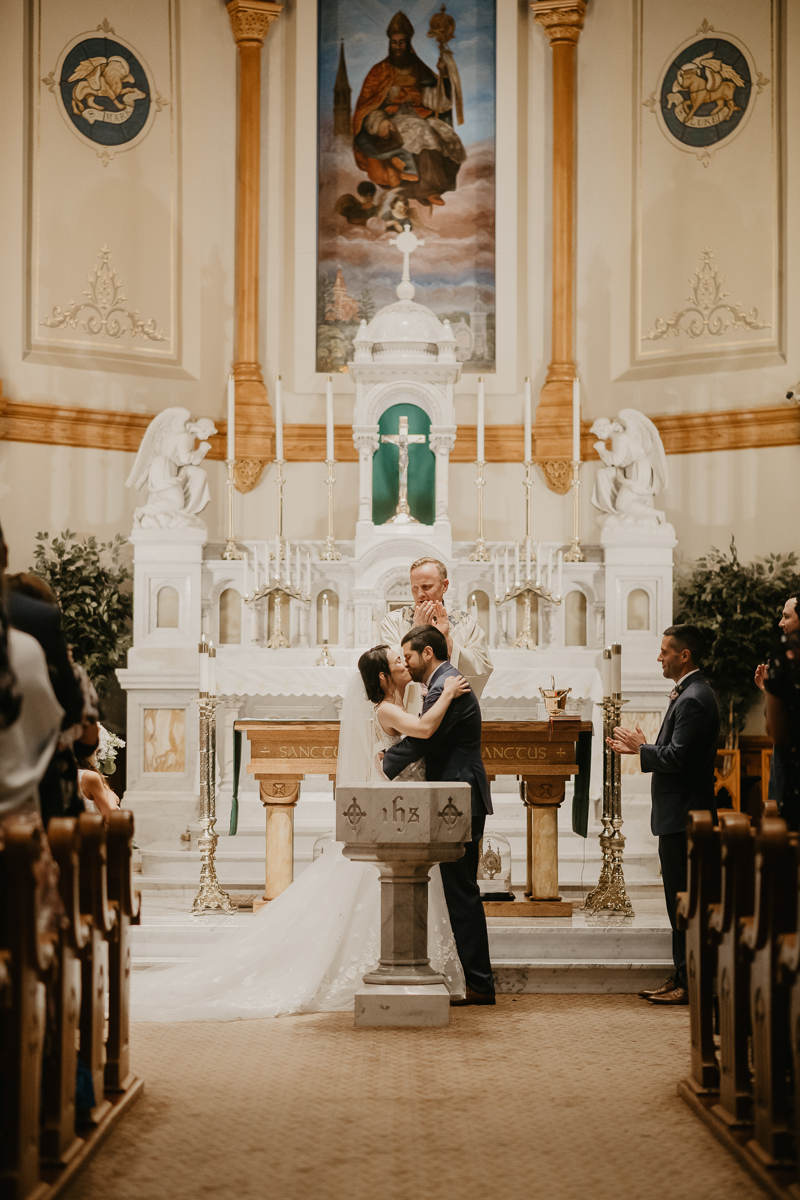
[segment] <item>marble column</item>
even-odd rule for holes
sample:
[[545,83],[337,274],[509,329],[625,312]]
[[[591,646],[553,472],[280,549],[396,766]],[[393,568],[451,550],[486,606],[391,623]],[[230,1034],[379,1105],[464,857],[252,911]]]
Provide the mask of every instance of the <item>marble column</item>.
[[543,29],[552,47],[552,109],[553,113],[552,206],[552,332],[551,359],[536,415],[535,436],[536,457],[552,490],[565,494],[571,485],[572,384],[575,377],[573,354],[575,133],[575,65],[577,45],[584,24],[586,0],[532,0],[531,9],[535,20]]
[[259,358],[259,256],[260,220],[261,76],[261,50],[271,24],[281,13],[283,5],[269,0],[228,0],[227,6],[239,57],[239,96],[237,162],[235,340],[233,369],[236,400],[236,486],[241,493],[251,490],[257,483],[264,465],[273,453],[274,424]]
[[455,444],[455,436],[452,432],[443,433],[432,428],[429,437],[430,449],[435,453],[435,518],[436,522],[449,520],[449,457]]
[[366,429],[354,428],[353,433],[353,440],[359,456],[359,501],[358,520],[372,523],[373,477],[373,458],[379,446],[378,427]]

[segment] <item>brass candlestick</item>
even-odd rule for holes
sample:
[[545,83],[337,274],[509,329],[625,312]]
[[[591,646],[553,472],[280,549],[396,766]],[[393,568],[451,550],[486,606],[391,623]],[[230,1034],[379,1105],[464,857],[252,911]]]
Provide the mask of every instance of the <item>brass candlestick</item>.
[[215,858],[218,836],[215,831],[216,819],[215,800],[216,722],[215,712],[217,705],[216,695],[201,691],[199,697],[200,783],[202,812],[201,819],[202,833],[198,841],[201,859],[200,886],[190,911],[194,916],[210,909],[219,909],[228,914],[234,914],[237,910],[228,893],[221,888],[216,873]]
[[223,560],[238,560],[244,558],[244,553],[237,545],[234,530],[234,493],[235,489],[234,474],[235,460],[227,460],[226,463],[228,476],[227,480],[228,500],[228,533],[224,550],[221,556]]
[[527,459],[523,464],[525,468],[525,476],[523,483],[526,492],[525,511],[525,518],[526,528],[523,557],[526,562],[533,558],[532,547],[532,503],[533,471],[533,462]]
[[635,914],[625,888],[623,865],[625,838],[621,831],[623,823],[621,808],[621,758],[607,745],[607,739],[613,737],[613,731],[620,724],[622,706],[627,703],[618,692],[602,700],[604,749],[602,829],[600,843],[603,859],[598,885],[586,896],[582,909],[588,912],[608,910],[631,916]]
[[478,472],[476,483],[478,490],[478,535],[476,541],[476,550],[470,554],[469,560],[473,562],[490,562],[490,556],[486,550],[485,546],[483,512],[483,489],[486,481],[483,479],[484,461],[478,461],[476,464]]
[[325,461],[328,469],[327,481],[328,497],[328,532],[325,542],[325,549],[318,557],[323,561],[337,561],[341,559],[341,555],[337,550],[333,530],[333,490],[334,484],[333,469],[335,460],[331,459]]
[[573,534],[570,549],[564,556],[564,561],[575,562],[582,562],[586,560],[581,548],[579,533],[579,502],[581,461],[572,461],[573,478],[571,486],[573,493]]
[[[277,532],[279,561],[283,558],[286,543],[283,532],[283,514],[284,492],[285,481],[283,473],[284,459],[275,459],[276,470],[276,480],[278,507],[277,518]],[[269,573],[269,569],[267,565],[267,576]]]

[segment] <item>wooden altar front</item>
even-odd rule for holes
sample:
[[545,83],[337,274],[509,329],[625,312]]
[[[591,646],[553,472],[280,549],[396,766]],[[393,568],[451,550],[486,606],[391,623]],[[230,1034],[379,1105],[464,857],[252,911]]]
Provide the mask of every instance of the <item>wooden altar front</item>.
[[[567,778],[578,773],[576,754],[579,733],[591,729],[591,723],[565,717],[550,721],[484,721],[481,752],[489,780],[503,774],[519,777],[521,798],[526,807],[527,831],[526,905],[498,902],[486,909],[494,916],[516,914],[534,916],[571,916],[573,904],[561,900],[558,890],[558,808],[564,799]],[[260,797],[266,812],[265,886],[263,900],[255,902],[255,909],[275,898],[293,881],[293,812],[299,798],[302,779],[307,774],[326,774],[335,782],[340,722],[317,720],[276,721],[266,720],[239,720],[234,727],[247,735],[252,750],[248,771],[259,781]]]

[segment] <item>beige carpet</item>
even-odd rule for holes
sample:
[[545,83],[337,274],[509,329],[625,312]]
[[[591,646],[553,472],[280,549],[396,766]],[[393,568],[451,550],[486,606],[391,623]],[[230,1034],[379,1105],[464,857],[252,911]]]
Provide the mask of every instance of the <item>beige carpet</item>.
[[134,1030],[133,1061],[146,1082],[144,1095],[69,1191],[68,1200],[199,1200],[491,1200],[694,1200],[749,1200],[763,1194],[674,1093],[689,1066],[688,1010],[658,1010],[631,996],[502,996],[496,1008],[456,1010],[448,1030],[355,1030],[350,1015],[319,1015],[225,1024],[139,1025]]

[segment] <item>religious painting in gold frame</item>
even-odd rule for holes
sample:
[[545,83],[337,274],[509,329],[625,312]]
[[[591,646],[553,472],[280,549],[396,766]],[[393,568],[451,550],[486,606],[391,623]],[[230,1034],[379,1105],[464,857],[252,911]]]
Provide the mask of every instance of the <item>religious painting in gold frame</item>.
[[416,288],[415,300],[451,322],[457,341],[457,354],[466,373],[486,373],[495,370],[495,221],[496,17],[494,0],[408,0],[400,11],[377,0],[318,0],[318,217],[316,370],[324,373],[342,371],[353,356],[353,341],[360,322],[394,300],[403,260],[391,242],[408,222],[424,244],[414,254],[410,271]]

